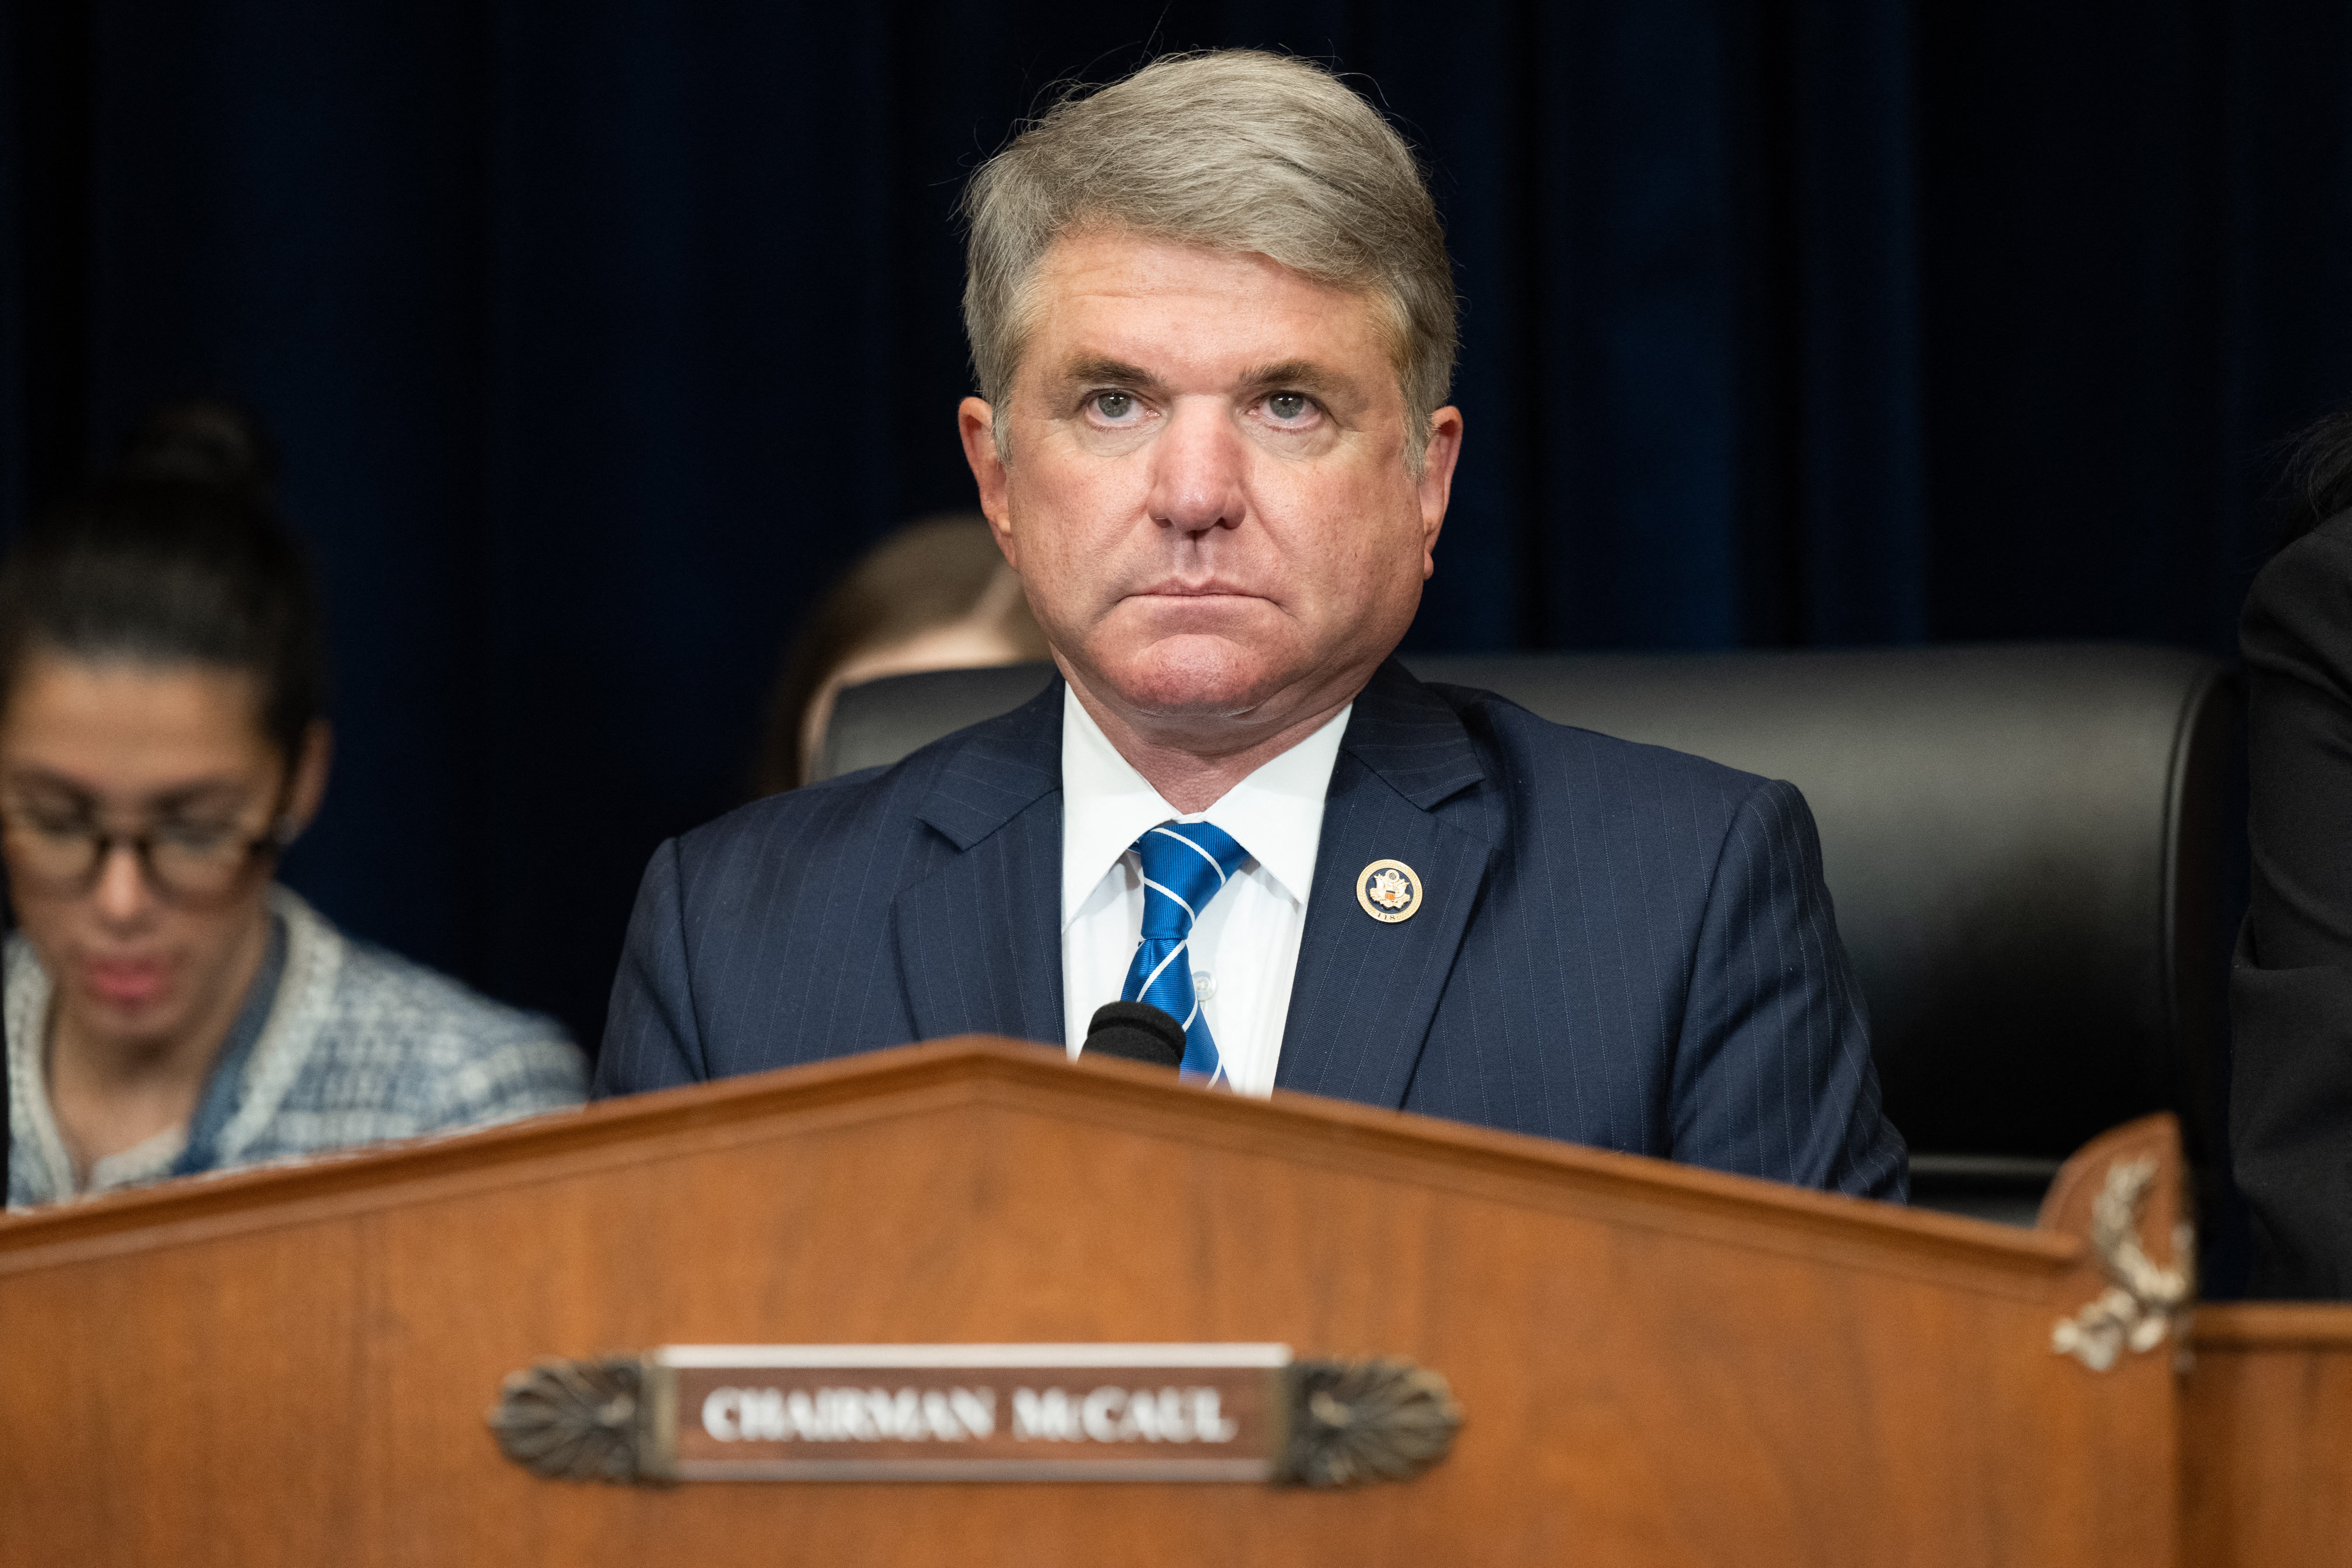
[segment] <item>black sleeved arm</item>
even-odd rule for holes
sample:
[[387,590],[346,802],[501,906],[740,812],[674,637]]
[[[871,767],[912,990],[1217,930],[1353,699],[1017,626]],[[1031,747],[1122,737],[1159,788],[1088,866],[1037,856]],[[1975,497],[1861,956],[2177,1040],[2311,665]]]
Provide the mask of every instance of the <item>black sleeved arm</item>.
[[2352,1295],[2352,514],[2336,520],[2284,550],[2258,577],[2241,624],[2249,700],[2252,897],[2231,977],[2233,1044],[2231,1130],[2237,1180],[2252,1208],[2256,1232],[2255,1292],[2268,1296]]

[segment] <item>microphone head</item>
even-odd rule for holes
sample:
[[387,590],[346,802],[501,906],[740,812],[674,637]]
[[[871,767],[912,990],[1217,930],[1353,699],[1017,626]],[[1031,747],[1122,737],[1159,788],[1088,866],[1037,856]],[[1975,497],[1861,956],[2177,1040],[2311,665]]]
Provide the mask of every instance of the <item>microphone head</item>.
[[1117,1057],[1171,1068],[1178,1068],[1183,1058],[1186,1041],[1183,1025],[1166,1011],[1145,1003],[1122,1001],[1105,1005],[1093,1014],[1081,1054]]

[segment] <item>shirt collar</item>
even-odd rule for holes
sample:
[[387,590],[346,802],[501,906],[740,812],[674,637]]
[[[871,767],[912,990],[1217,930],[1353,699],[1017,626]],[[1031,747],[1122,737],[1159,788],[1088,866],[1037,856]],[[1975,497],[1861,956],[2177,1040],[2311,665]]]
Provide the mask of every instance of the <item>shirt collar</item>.
[[1118,752],[1071,690],[1066,687],[1062,749],[1064,802],[1063,923],[1065,928],[1107,872],[1142,833],[1165,822],[1207,820],[1231,835],[1303,907],[1311,886],[1326,796],[1352,702],[1296,745],[1260,766],[1204,812],[1188,817],[1177,812]]

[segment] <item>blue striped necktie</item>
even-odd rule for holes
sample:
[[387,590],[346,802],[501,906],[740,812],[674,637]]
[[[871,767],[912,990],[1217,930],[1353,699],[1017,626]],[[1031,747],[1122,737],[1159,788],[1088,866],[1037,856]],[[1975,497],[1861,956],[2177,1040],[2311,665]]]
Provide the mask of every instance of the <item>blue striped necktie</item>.
[[1160,1008],[1183,1023],[1187,1044],[1181,1069],[1215,1083],[1224,1079],[1223,1063],[1195,995],[1189,942],[1200,911],[1250,857],[1229,835],[1206,822],[1166,825],[1147,831],[1133,846],[1141,859],[1145,900],[1140,941],[1122,989],[1121,1001],[1140,1001]]

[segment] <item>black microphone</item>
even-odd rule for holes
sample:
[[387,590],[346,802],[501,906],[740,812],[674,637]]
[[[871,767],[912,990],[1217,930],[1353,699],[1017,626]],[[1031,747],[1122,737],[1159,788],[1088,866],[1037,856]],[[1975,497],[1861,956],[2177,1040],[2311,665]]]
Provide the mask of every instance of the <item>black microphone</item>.
[[1105,1005],[1092,1015],[1081,1056],[1104,1055],[1173,1068],[1181,1065],[1187,1042],[1183,1025],[1168,1012],[1145,1003],[1123,1001]]

